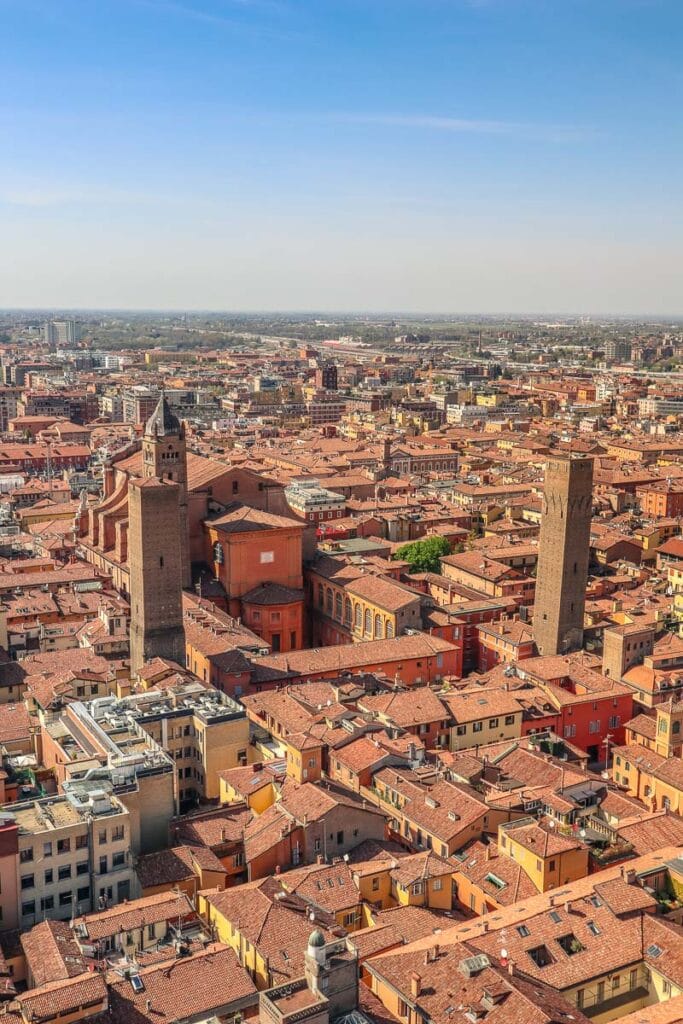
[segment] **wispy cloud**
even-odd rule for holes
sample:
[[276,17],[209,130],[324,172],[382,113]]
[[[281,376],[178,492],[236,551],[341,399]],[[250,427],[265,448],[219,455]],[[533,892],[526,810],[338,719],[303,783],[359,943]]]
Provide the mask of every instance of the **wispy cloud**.
[[149,8],[161,14],[169,14],[214,25],[220,25],[233,28],[237,22],[233,19],[226,16],[195,7],[173,0],[137,0],[138,6]]
[[390,128],[394,127],[455,133],[517,137],[527,139],[562,143],[582,141],[594,136],[594,130],[580,126],[447,117],[449,116],[357,113],[338,113],[325,115],[325,119],[348,124],[366,125]]
[[[135,0],[137,5],[148,8],[162,14],[166,14],[215,26],[230,28],[244,28],[247,23],[242,20],[227,13],[215,10],[208,10],[204,7],[185,3],[180,0]],[[249,11],[255,12],[260,11],[278,10],[282,6],[275,0],[229,0],[229,5],[235,13]]]

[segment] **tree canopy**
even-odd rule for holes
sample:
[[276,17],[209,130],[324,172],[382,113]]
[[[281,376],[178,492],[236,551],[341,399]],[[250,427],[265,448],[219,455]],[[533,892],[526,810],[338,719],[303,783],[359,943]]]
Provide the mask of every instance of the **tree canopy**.
[[409,562],[410,572],[440,572],[440,562],[442,557],[450,553],[452,547],[445,538],[436,536],[406,544],[397,549],[394,555],[394,559]]

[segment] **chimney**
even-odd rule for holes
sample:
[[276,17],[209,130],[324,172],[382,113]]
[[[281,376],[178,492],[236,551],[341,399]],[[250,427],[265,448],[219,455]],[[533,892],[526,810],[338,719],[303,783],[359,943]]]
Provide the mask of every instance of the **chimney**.
[[148,998],[146,1001],[146,1012],[148,1013],[151,1011],[152,1007],[152,1003],[151,999]]
[[421,976],[414,972],[410,976],[410,983],[411,997],[414,1001],[419,997],[421,989]]
[[514,963],[511,959],[508,963],[508,972],[510,976],[514,976],[515,972],[515,967]]
[[490,843],[486,845],[485,856],[485,860],[488,862],[491,858],[491,847]]
[[434,945],[433,950],[433,958],[434,960],[438,959],[438,958],[440,954],[440,947],[438,943]]
[[489,928],[489,922],[485,920],[482,922],[483,932],[485,934],[488,932]]

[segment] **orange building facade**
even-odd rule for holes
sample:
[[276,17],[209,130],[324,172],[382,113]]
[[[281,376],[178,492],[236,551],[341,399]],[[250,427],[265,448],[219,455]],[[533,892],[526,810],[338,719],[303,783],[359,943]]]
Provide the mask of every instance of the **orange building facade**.
[[225,589],[230,615],[244,619],[246,625],[266,641],[275,653],[301,649],[304,645],[304,603],[302,569],[302,540],[305,524],[296,520],[235,503],[224,515],[204,523],[206,542],[206,560]]

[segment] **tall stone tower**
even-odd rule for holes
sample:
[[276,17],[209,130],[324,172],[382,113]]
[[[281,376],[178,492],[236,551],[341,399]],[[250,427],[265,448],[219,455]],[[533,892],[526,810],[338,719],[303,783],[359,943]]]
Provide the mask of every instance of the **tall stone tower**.
[[179,511],[181,532],[182,574],[182,587],[190,587],[192,582],[189,552],[189,535],[187,481],[187,463],[185,433],[184,427],[171,409],[163,393],[153,414],[146,423],[142,441],[143,463],[143,479],[155,477],[162,480],[173,480],[179,487]]
[[592,493],[593,459],[563,455],[549,457],[545,476],[533,623],[534,640],[541,655],[553,655],[581,649],[583,641],[583,624],[589,556]]
[[171,480],[149,477],[145,479],[132,478],[129,483],[128,494],[129,513],[128,550],[131,613],[130,640],[131,671],[135,672],[148,660],[155,657],[167,658],[185,666],[185,642],[182,609],[182,547],[181,543],[180,486]]

